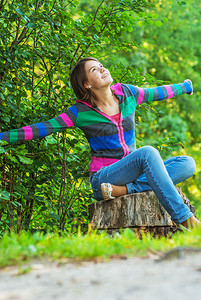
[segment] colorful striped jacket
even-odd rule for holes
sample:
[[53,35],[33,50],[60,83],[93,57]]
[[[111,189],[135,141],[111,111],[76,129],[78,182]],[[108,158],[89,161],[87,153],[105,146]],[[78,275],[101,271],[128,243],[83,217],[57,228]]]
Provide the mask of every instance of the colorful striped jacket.
[[192,84],[190,80],[187,80],[183,83],[150,88],[141,88],[131,85],[118,83],[112,86],[111,87],[119,100],[120,116],[119,124],[111,117],[102,112],[98,109],[93,107],[87,103],[78,101],[66,111],[58,116],[47,121],[8,131],[0,134],[0,139],[7,141],[8,143],[12,143],[30,140],[44,137],[53,133],[63,131],[69,127],[75,126],[81,129],[84,133],[90,145],[92,158],[89,169],[89,171],[98,171],[101,167],[110,165],[136,150],[135,135],[135,125],[134,116],[137,105],[146,102],[171,98],[185,93],[192,94]]

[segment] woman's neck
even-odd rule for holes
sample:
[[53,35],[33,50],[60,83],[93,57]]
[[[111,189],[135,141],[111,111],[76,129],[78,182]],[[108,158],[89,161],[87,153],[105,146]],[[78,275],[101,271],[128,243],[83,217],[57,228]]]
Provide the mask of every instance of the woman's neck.
[[94,91],[96,96],[96,102],[97,106],[106,106],[104,107],[110,106],[114,104],[114,97],[111,89],[110,87],[108,88]]
[[119,111],[119,104],[118,100],[114,95],[112,92],[111,88],[109,86],[109,89],[103,89],[99,92],[95,92],[96,98],[96,104],[99,109],[103,112],[110,116],[118,113]]

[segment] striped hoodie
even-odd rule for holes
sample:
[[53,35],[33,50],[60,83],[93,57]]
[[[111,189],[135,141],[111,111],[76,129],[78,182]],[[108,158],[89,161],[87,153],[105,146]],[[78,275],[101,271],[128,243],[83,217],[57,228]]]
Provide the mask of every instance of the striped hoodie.
[[44,137],[53,133],[64,131],[66,128],[75,126],[81,129],[84,133],[89,143],[91,150],[92,159],[89,167],[89,171],[95,172],[104,166],[108,166],[124,157],[130,153],[136,150],[135,133],[135,122],[134,120],[135,110],[138,105],[145,102],[161,100],[178,96],[185,93],[192,94],[193,88],[190,80],[186,80],[182,83],[151,88],[141,88],[128,84],[117,83],[111,87],[119,101],[120,119],[118,123],[111,117],[102,112],[97,108],[92,107],[90,104],[80,101],[78,101],[66,111],[56,117],[44,122],[34,124],[17,129],[11,130],[0,134],[0,139],[12,143],[30,140]]

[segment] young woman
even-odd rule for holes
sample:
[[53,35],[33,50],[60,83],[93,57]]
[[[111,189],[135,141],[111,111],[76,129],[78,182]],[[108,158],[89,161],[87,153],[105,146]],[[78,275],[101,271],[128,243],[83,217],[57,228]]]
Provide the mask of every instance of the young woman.
[[185,80],[183,83],[152,88],[141,88],[131,85],[118,83],[111,86],[113,80],[108,70],[95,58],[89,57],[81,60],[76,64],[71,74],[71,84],[77,98],[76,103],[65,112],[61,114],[57,117],[44,122],[23,127],[17,130],[12,130],[4,133],[0,133],[0,139],[4,140],[10,143],[29,140],[43,137],[55,132],[62,131],[71,126],[76,126],[83,130],[90,145],[91,149],[92,158],[89,169],[90,173],[90,179],[95,199],[100,200],[105,200],[131,193],[153,190],[161,203],[171,216],[172,220],[178,224],[182,224],[185,228],[196,226],[200,223],[184,203],[175,186],[176,184],[185,180],[194,174],[195,170],[195,163],[192,157],[186,156],[173,157],[163,162],[162,158],[157,150],[150,146],[145,146],[136,150],[134,126],[135,128],[134,118],[135,110],[138,105],[144,102],[167,99],[186,93],[192,94],[192,84],[190,80]]

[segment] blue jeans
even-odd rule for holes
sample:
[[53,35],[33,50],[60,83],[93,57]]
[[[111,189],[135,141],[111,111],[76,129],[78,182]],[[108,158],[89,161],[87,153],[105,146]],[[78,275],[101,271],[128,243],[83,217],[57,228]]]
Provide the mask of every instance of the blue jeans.
[[131,153],[117,162],[107,167],[103,167],[98,171],[90,176],[90,180],[95,198],[97,200],[102,200],[102,196],[100,187],[101,183],[106,182],[116,185],[123,186],[127,186],[128,194],[133,193],[137,193],[145,191],[153,190],[162,205],[170,215],[172,220],[176,223],[179,224],[191,217],[193,214],[188,207],[184,203],[180,195],[175,187],[176,184],[185,180],[193,175],[196,167],[193,158],[186,156],[181,156],[173,157],[163,162],[162,158],[157,150],[151,146],[144,146]]

